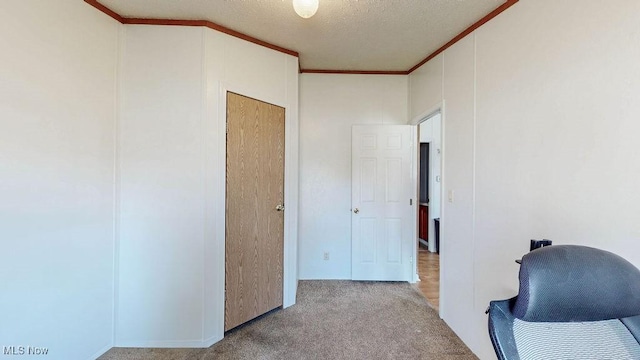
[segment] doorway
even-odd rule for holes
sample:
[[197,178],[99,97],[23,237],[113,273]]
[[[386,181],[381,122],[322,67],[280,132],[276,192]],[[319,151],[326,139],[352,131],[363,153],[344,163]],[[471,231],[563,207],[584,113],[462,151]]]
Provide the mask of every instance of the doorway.
[[441,175],[442,163],[442,118],[441,111],[437,111],[425,117],[417,124],[418,131],[419,149],[417,155],[419,207],[417,215],[418,229],[417,243],[417,270],[420,281],[418,286],[425,296],[427,300],[434,308],[439,309],[440,289],[440,220],[442,179]]
[[280,107],[227,91],[226,192],[225,288],[224,331],[229,330],[283,305],[284,204],[285,109]]

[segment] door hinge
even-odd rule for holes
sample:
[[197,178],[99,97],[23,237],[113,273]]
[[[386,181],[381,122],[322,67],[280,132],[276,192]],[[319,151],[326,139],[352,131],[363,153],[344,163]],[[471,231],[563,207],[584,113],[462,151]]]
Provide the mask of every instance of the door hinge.
[[410,206],[412,206],[412,200],[411,198],[409,202]]

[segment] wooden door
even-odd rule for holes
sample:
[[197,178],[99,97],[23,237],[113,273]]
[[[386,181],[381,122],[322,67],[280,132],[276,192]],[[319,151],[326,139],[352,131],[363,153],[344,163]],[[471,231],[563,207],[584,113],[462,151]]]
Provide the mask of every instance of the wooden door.
[[425,241],[428,241],[428,227],[429,221],[428,206],[420,205],[419,214],[419,238]]
[[414,245],[412,226],[415,212],[411,198],[412,185],[411,178],[411,152],[410,125],[359,125],[352,128],[352,280],[363,280],[410,281],[413,275],[412,256]]
[[225,332],[271,310],[282,306],[283,291],[284,177],[284,144],[285,112],[283,108],[229,92],[227,96],[226,224],[225,265]]

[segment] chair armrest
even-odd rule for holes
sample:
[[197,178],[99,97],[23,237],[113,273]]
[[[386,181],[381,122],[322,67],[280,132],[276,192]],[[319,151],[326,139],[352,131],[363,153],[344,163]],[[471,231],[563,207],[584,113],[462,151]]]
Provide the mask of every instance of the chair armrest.
[[514,298],[508,300],[496,301],[490,302],[488,322],[489,333],[494,349],[499,360],[520,360],[513,332],[513,326],[514,318],[510,310],[511,306],[515,300]]
[[639,344],[640,342],[640,315],[638,316],[637,316],[619,319],[626,326],[629,331],[634,337]]

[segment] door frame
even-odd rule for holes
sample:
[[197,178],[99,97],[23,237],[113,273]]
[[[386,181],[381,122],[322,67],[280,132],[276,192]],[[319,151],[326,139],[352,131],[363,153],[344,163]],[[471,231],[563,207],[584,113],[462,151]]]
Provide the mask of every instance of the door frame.
[[[419,137],[418,126],[423,122],[440,113],[441,117],[441,155],[440,172],[441,176],[440,187],[440,248],[442,249],[443,242],[442,240],[446,231],[443,227],[445,214],[444,210],[445,178],[444,167],[446,159],[445,144],[445,102],[444,100],[432,106],[427,110],[411,119],[407,124],[412,126],[412,139],[415,144],[419,144]],[[414,283],[419,281],[418,270],[418,228],[419,206],[415,206],[412,227],[414,242],[414,252],[415,266],[413,280]],[[446,255],[442,255],[446,252],[440,251],[440,255],[439,310],[440,317],[444,314],[444,310],[446,306],[446,300],[443,294],[443,283],[446,261]],[[413,199],[419,199],[419,161],[418,152],[414,150],[412,162],[412,185],[414,190]],[[415,147],[419,150],[419,145]]]
[[[253,89],[224,82],[220,82],[218,92],[217,122],[214,129],[208,129],[214,132],[215,143],[213,164],[214,176],[215,209],[213,210],[215,219],[215,252],[214,259],[216,263],[214,287],[216,301],[214,306],[219,334],[224,334],[225,278],[226,202],[226,133],[227,111],[227,92],[231,92],[284,108],[285,112],[284,203],[285,207],[284,222],[283,285],[283,309],[293,305],[296,301],[297,281],[297,269],[298,183],[298,122],[297,103],[291,103],[273,98],[267,93],[258,92]],[[208,113],[215,113],[217,109],[209,109]],[[215,96],[213,91],[209,91],[210,96]]]

